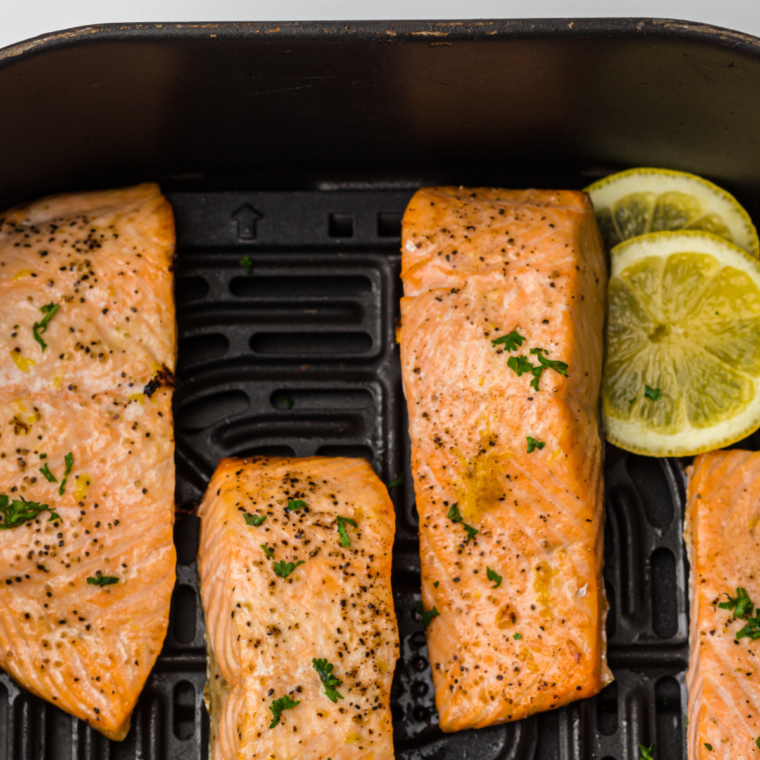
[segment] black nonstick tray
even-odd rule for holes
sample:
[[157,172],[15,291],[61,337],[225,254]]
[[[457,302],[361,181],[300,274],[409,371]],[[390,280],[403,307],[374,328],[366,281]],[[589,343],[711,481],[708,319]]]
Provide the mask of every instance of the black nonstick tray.
[[[438,182],[576,188],[619,168],[650,163],[701,172],[730,189],[753,211],[760,196],[760,143],[755,142],[755,110],[760,98],[760,55],[754,38],[686,23],[635,19],[515,22],[328,24],[231,24],[100,27],[64,33],[0,51],[0,145],[6,146],[0,189],[2,206],[53,191],[158,179],[170,198],[177,218],[176,294],[179,328],[178,390],[175,396],[178,576],[167,642],[133,716],[133,728],[123,743],[113,743],[0,676],[0,760],[164,760],[208,758],[209,725],[202,698],[206,664],[195,565],[199,521],[192,513],[220,456],[264,454],[295,456],[318,454],[367,457],[383,480],[406,479],[390,490],[398,516],[392,580],[402,644],[392,695],[396,756],[407,760],[637,760],[637,744],[654,745],[657,760],[684,759],[688,614],[686,560],[681,537],[686,461],[648,459],[608,447],[606,454],[605,580],[611,608],[608,620],[609,661],[616,678],[599,696],[513,724],[444,736],[437,725],[423,626],[414,609],[420,588],[417,528],[395,326],[398,318],[401,215],[416,186]],[[239,262],[250,256],[250,275]]]

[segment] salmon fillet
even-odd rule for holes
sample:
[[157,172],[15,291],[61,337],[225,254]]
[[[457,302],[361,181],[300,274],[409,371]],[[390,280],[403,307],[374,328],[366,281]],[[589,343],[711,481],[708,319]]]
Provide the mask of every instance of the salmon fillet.
[[[282,760],[384,760],[394,757],[389,695],[399,644],[390,583],[391,553],[395,530],[395,515],[387,491],[365,460],[317,457],[300,459],[222,459],[209,485],[199,511],[202,522],[199,555],[199,570],[210,662],[206,697],[212,724],[212,760],[275,758]],[[283,707],[275,726],[276,707],[286,698],[297,705]],[[341,682],[333,685],[333,700],[328,695],[331,677]]]
[[[712,452],[698,456],[690,469],[684,534],[691,565],[690,663],[687,678],[688,692],[688,755],[690,760],[723,758],[737,760],[760,758],[760,643],[754,636],[760,637],[760,618],[753,606],[760,603],[760,453],[734,450]],[[746,594],[752,605],[739,610],[734,602]]]
[[0,319],[0,666],[24,687],[88,723],[111,739],[125,738],[131,712],[160,651],[166,633],[171,595],[175,580],[174,519],[174,476],[171,390],[175,340],[171,266],[174,238],[172,211],[154,184],[132,189],[53,197],[0,215],[0,290],[4,305]]
[[[415,494],[420,521],[423,609],[441,729],[453,731],[511,721],[596,693],[613,678],[606,664],[605,603],[602,575],[603,504],[598,401],[601,375],[606,276],[603,246],[587,196],[579,192],[518,191],[439,187],[417,191],[403,218],[401,326],[399,336],[404,389],[408,404]],[[507,362],[539,365],[539,361],[565,363],[518,375]]]

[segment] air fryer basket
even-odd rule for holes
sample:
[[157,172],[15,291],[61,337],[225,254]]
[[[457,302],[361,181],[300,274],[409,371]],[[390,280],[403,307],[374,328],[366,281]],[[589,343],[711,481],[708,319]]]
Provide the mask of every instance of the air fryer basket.
[[[631,20],[147,25],[92,27],[51,35],[0,51],[0,145],[4,146],[0,198],[3,206],[54,191],[113,186],[148,179],[159,180],[175,208],[178,233],[176,284],[180,344],[176,398],[178,579],[167,641],[134,715],[132,730],[124,743],[113,743],[0,676],[0,760],[206,759],[209,729],[202,697],[206,663],[195,564],[198,529],[194,508],[219,457],[251,454],[364,456],[386,482],[404,473],[404,483],[391,489],[398,516],[393,583],[402,644],[392,696],[397,757],[408,760],[637,760],[636,743],[656,745],[655,758],[685,758],[685,672],[688,656],[687,564],[681,538],[686,461],[648,459],[607,447],[606,467],[605,579],[611,607],[608,623],[609,659],[617,681],[595,698],[509,725],[445,736],[437,726],[423,627],[414,609],[420,593],[417,520],[409,468],[409,443],[394,328],[398,317],[401,215],[416,186],[432,183],[578,188],[609,172],[632,165],[660,165],[702,173],[731,189],[755,216],[760,195],[760,144],[755,140],[760,68],[758,40],[735,33],[678,21]],[[254,264],[248,275],[238,262],[247,254]]]

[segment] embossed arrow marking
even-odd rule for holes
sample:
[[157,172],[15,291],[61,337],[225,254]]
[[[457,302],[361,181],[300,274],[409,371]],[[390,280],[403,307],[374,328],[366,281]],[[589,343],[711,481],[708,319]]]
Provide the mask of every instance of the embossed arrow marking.
[[231,217],[232,221],[236,223],[237,231],[237,236],[239,240],[251,240],[256,238],[256,228],[257,222],[264,216],[251,206],[246,204],[236,210]]

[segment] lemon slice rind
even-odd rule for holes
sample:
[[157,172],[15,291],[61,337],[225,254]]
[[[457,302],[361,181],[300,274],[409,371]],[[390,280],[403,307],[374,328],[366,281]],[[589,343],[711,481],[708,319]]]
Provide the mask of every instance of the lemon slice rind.
[[[603,398],[603,415],[606,438],[610,443],[631,452],[648,456],[689,456],[725,447],[744,438],[760,428],[760,377],[744,374],[754,384],[755,396],[736,416],[706,428],[692,427],[686,419],[678,432],[670,434],[659,433],[640,420],[623,420],[607,414],[607,401]],[[611,280],[640,260],[649,257],[661,257],[665,259],[672,254],[687,253],[707,254],[715,258],[721,266],[734,267],[747,274],[760,290],[760,261],[737,246],[711,233],[690,231],[652,233],[627,240],[611,250]]]
[[679,192],[694,197],[708,212],[717,214],[725,224],[731,234],[734,244],[755,256],[760,256],[760,243],[757,232],[749,215],[732,195],[715,184],[696,175],[671,170],[643,167],[628,170],[612,175],[590,185],[584,189],[590,196],[596,210],[611,209],[616,202],[629,194],[645,192],[653,192],[659,195],[671,192]]

